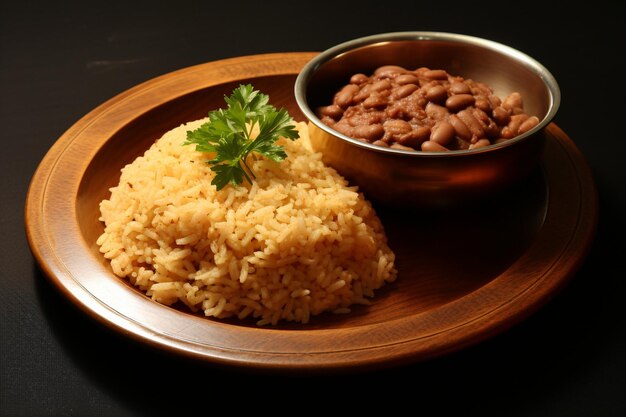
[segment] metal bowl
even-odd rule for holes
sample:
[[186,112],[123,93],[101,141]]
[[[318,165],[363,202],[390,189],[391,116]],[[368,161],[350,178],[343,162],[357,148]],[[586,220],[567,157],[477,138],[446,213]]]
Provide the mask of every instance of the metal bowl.
[[[295,97],[300,108],[309,121],[311,141],[315,150],[322,152],[324,161],[359,187],[368,198],[387,204],[436,205],[449,205],[488,194],[512,184],[528,175],[537,166],[545,138],[545,128],[556,114],[560,101],[560,91],[556,80],[544,66],[524,53],[492,41],[464,35],[434,32],[397,32],[364,37],[340,44],[323,52],[312,60],[302,70],[295,81]],[[540,123],[529,131],[505,142],[477,149],[442,152],[410,151],[381,147],[351,138],[322,123],[313,110],[319,106],[330,104],[335,93],[356,73],[370,74],[381,65],[399,65],[409,69],[424,67],[446,70],[451,74],[469,78],[489,85],[497,96],[503,98],[515,90],[523,95],[525,112],[539,117]]]

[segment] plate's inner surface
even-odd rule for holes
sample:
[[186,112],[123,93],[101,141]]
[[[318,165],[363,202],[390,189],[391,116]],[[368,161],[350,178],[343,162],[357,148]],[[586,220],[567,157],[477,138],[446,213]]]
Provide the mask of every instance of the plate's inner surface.
[[[308,325],[281,324],[273,329],[325,329],[360,326],[404,317],[433,309],[457,299],[476,290],[496,278],[524,253],[543,224],[547,205],[547,185],[541,170],[537,171],[525,181],[489,199],[448,210],[432,211],[375,206],[386,230],[390,245],[397,257],[396,261],[399,272],[397,281],[378,290],[371,306],[358,306],[348,315],[325,314],[313,318]],[[223,96],[230,93],[238,84],[250,82],[258,89],[270,95],[270,102],[277,107],[286,107],[296,120],[304,120],[293,98],[293,85],[296,75],[279,75],[222,84],[195,92],[167,102],[136,118],[107,141],[94,157],[84,174],[78,192],[77,211],[78,221],[82,235],[95,258],[103,264],[107,262],[98,251],[95,242],[104,229],[99,220],[99,201],[109,197],[109,188],[118,184],[121,169],[150,147],[151,143],[167,131],[183,123],[205,117],[209,110],[225,106]],[[225,320],[232,325],[254,326],[254,321]],[[111,279],[120,279],[111,272]]]

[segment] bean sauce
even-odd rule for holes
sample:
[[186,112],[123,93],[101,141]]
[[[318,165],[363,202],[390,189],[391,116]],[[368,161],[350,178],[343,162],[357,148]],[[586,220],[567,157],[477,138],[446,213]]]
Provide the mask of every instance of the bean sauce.
[[421,67],[415,70],[408,70],[399,66],[388,65],[377,68],[371,76],[360,73],[352,75],[349,84],[340,89],[334,96],[332,104],[317,108],[316,113],[323,123],[350,137],[380,146],[407,150],[435,152],[441,151],[475,149],[502,142],[529,131],[539,123],[539,118],[524,113],[522,96],[517,92],[513,92],[503,100],[496,96],[490,87],[482,83],[449,74],[444,70]]

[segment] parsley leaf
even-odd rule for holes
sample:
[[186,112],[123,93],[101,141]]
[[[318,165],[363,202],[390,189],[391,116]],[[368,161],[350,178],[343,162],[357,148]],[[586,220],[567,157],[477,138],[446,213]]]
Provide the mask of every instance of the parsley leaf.
[[[252,85],[248,84],[237,87],[229,97],[223,97],[228,107],[209,112],[209,121],[195,130],[187,132],[187,138],[183,145],[196,144],[196,151],[216,154],[208,163],[212,165],[211,170],[217,174],[211,182],[219,191],[228,184],[239,185],[245,180],[250,183],[256,177],[246,162],[249,155],[255,153],[275,162],[283,161],[287,156],[282,146],[274,144],[281,137],[293,140],[299,138],[293,119],[285,109],[276,110],[269,102],[269,97],[254,89]],[[258,126],[259,133],[252,139],[253,129]]]

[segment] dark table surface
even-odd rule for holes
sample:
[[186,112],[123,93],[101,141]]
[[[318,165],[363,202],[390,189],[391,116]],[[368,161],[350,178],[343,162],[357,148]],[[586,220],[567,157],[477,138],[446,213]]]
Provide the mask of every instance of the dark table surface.
[[[87,3],[2,1],[0,11],[0,121],[3,150],[0,154],[1,179],[0,384],[0,414],[4,416],[107,416],[172,415],[183,409],[206,414],[221,404],[236,410],[303,412],[287,405],[285,398],[305,405],[305,410],[327,409],[330,400],[340,398],[339,405],[360,408],[411,406],[414,413],[495,416],[626,416],[624,242],[626,129],[625,108],[623,27],[625,14],[623,2],[593,1],[581,7],[569,2],[443,2],[425,1],[401,2],[298,2],[293,0],[270,2],[101,2]],[[229,57],[272,52],[319,51],[345,40],[376,33],[408,30],[427,30],[463,33],[503,42],[538,59],[556,76],[562,91],[562,104],[555,121],[574,141],[591,165],[599,193],[600,217],[595,242],[581,269],[553,300],[526,321],[483,343],[430,361],[394,369],[351,375],[291,376],[241,372],[168,355],[118,335],[82,313],[48,282],[30,253],[23,226],[23,208],[30,178],[48,149],[67,128],[100,103],[141,82],[183,67]],[[233,405],[230,393],[241,399]]]

